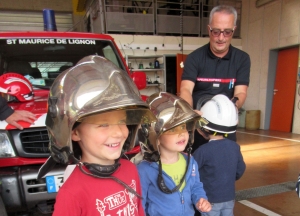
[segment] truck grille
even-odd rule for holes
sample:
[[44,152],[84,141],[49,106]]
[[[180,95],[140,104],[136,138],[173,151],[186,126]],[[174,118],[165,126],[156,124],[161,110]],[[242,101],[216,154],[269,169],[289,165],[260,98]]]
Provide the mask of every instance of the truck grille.
[[45,129],[46,130],[32,131],[20,132],[20,139],[23,149],[25,153],[30,153],[36,154],[45,153],[49,153],[49,147],[48,149],[49,143],[49,139],[47,130]]

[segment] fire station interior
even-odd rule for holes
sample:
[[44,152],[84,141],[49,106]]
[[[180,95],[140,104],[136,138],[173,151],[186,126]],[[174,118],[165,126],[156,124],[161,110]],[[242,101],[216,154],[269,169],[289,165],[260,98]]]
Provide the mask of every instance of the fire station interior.
[[[275,89],[276,71],[281,50],[299,49],[300,39],[300,1],[296,0],[229,0],[225,1],[211,0],[188,1],[184,15],[180,18],[176,13],[180,13],[180,8],[170,9],[166,1],[158,8],[154,7],[158,1],[145,0],[142,7],[138,0],[132,3],[120,4],[115,0],[104,1],[82,0],[64,1],[56,0],[52,1],[24,0],[16,4],[11,1],[0,4],[0,31],[14,31],[19,28],[23,31],[34,29],[32,23],[24,21],[23,28],[11,22],[9,27],[6,23],[5,17],[17,14],[19,23],[21,17],[30,16],[38,13],[45,7],[54,9],[62,20],[66,22],[60,20],[58,26],[64,31],[75,31],[111,34],[124,55],[168,55],[166,61],[167,91],[176,94],[178,90],[174,73],[176,69],[176,54],[188,54],[195,48],[208,43],[208,38],[204,22],[210,9],[214,4],[223,3],[230,3],[239,8],[239,31],[234,36],[232,44],[249,53],[251,60],[250,84],[245,104],[239,112],[239,123],[237,131],[237,141],[240,146],[246,166],[246,171],[240,180],[236,181],[236,200],[234,210],[234,216],[293,216],[300,215],[300,198],[295,191],[300,171],[300,75],[300,59],[298,54],[298,66],[294,73],[294,83],[285,83],[284,79],[279,82],[295,86],[295,92],[286,93],[285,97],[292,95],[293,99],[291,115],[287,117],[284,111],[275,116],[271,116],[273,98],[276,93]],[[73,47],[55,48],[48,48],[40,46],[40,56],[32,56],[30,47],[17,50],[21,54],[13,59],[9,58],[11,53],[17,51],[1,42],[0,47],[0,62],[1,74],[11,70],[18,71],[14,66],[15,61],[23,61],[22,71],[29,68],[33,77],[46,76],[50,85],[60,71],[72,66],[79,60],[76,54],[77,48],[71,51],[75,55],[66,57],[65,50]],[[141,14],[147,25],[131,26],[120,18],[120,13],[125,13],[135,19],[141,19]],[[47,59],[49,65],[56,65],[45,75],[36,71],[35,63],[45,61]],[[284,123],[279,122],[272,126],[272,122],[275,118],[279,120],[289,119],[288,129],[276,128]],[[171,15],[176,25],[169,24],[169,32],[162,23],[166,22]],[[184,42],[183,49],[177,47],[182,38]],[[106,11],[110,19],[106,20],[102,16]],[[285,107],[284,98],[278,106]],[[99,45],[95,53],[102,49],[104,45]],[[187,24],[190,17],[197,19]],[[192,26],[196,21],[198,27]],[[104,7],[104,11],[96,10]],[[145,36],[152,40],[144,40]],[[154,51],[153,47],[157,47],[158,51]],[[289,64],[288,60],[283,64]],[[106,21],[101,22],[101,18]]]

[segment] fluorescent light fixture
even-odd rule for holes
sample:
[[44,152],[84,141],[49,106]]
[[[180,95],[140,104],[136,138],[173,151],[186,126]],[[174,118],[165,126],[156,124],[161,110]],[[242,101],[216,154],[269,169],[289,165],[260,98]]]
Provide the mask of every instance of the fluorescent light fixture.
[[256,3],[256,7],[260,7],[264,5],[274,1],[275,0],[257,0]]

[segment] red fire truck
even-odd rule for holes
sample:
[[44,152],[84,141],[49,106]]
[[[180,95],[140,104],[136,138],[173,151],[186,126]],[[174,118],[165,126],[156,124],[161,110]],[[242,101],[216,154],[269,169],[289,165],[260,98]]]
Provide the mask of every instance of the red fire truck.
[[45,125],[45,119],[47,111],[47,100],[49,88],[58,74],[77,63],[82,58],[89,55],[100,55],[110,60],[130,75],[140,90],[146,86],[146,78],[145,74],[141,72],[131,73],[126,65],[125,61],[111,36],[106,35],[85,33],[61,32],[50,31],[52,32],[12,32],[0,33],[0,75],[10,72],[21,74],[29,78],[34,88],[34,100],[29,102],[13,102],[8,104],[14,109],[27,110],[36,114],[37,120],[32,124],[20,122],[25,129],[19,130],[3,121],[0,122],[0,215],[4,215],[17,212],[25,212],[38,210],[43,213],[51,213],[59,185],[63,181],[62,177],[65,167],[57,167],[46,175],[54,178],[48,178],[56,181],[57,188],[49,187],[53,182],[47,182],[45,178],[37,180],[38,171],[41,166],[49,156],[48,143],[49,145],[48,134]]

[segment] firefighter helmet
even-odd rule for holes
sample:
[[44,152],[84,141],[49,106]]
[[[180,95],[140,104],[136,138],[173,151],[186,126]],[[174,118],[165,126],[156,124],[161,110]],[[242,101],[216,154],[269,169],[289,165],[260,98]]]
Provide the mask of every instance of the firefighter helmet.
[[6,73],[0,76],[0,93],[1,91],[3,97],[9,102],[14,101],[24,102],[33,100],[33,89],[31,83],[23,76],[19,74],[15,73]]
[[151,112],[156,116],[156,122],[152,123],[149,129],[149,137],[150,145],[151,143],[156,150],[157,139],[164,133],[182,124],[186,123],[186,128],[189,133],[189,144],[192,145],[194,140],[194,134],[193,136],[194,131],[199,124],[198,123],[201,118],[201,116],[197,114],[187,102],[181,98],[169,93],[165,92],[159,92],[161,93],[156,93],[152,95],[147,99],[147,103],[149,103]]
[[221,94],[218,94],[208,101],[202,106],[200,110],[202,113],[202,117],[208,121],[208,124],[204,126],[204,128],[213,131],[226,134],[229,133],[235,133],[238,122],[238,111],[236,107],[232,101],[226,96]]
[[123,147],[123,152],[130,150],[134,146],[136,134],[140,124],[145,123],[151,123],[155,118],[151,112],[147,103],[142,100],[139,92],[132,79],[128,76],[127,72],[123,71],[110,61],[100,56],[88,56],[79,61],[75,66],[64,71],[56,78],[51,87],[48,102],[48,111],[46,119],[46,124],[49,135],[51,156],[58,162],[67,164],[69,155],[57,153],[63,148],[67,147],[67,152],[72,153],[72,147],[71,132],[74,128],[74,124],[81,121],[88,116],[116,110],[125,110],[127,116],[126,123],[130,133]]

